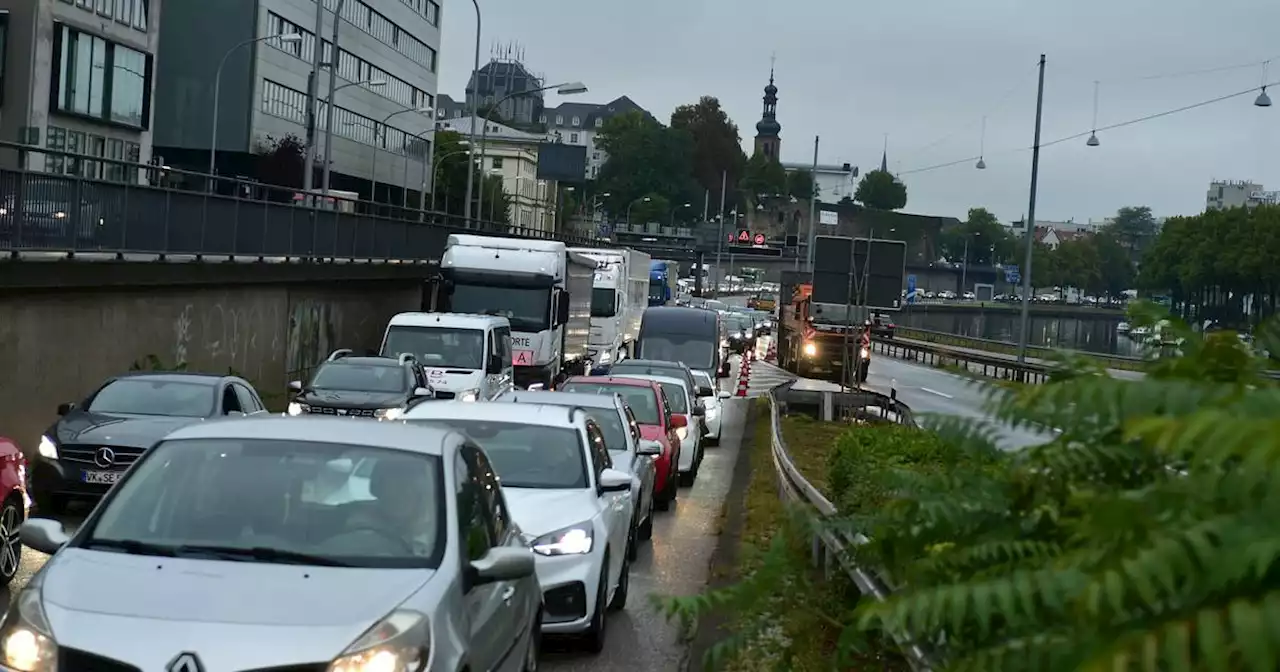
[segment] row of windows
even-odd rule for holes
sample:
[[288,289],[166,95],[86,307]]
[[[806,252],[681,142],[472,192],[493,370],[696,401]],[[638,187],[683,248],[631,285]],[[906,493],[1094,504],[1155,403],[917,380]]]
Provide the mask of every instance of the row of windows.
[[[141,146],[137,143],[50,126],[46,130],[46,144],[49,149],[75,154],[81,154],[135,163],[140,161]],[[91,179],[121,182],[137,182],[138,169],[132,166],[71,158],[47,153],[45,157],[45,172],[70,175]]]
[[[577,127],[581,126],[581,118],[575,115],[571,120],[571,127]],[[555,126],[564,126],[564,117],[561,115],[556,115],[555,120]],[[601,128],[604,122],[603,118],[597,117],[594,121],[594,126],[597,128]],[[548,116],[544,114],[540,116],[540,123],[544,124],[544,125],[548,123]]]
[[59,111],[90,117],[137,128],[149,127],[148,111],[150,100],[151,56],[58,23],[55,39],[57,82],[51,93],[54,108]]
[[[421,157],[429,153],[430,144],[428,140],[375,120],[335,105],[333,119],[333,134],[348,139],[399,154]],[[264,80],[261,95],[261,110],[265,113],[305,125],[307,94],[269,80]],[[328,111],[324,101],[317,101],[317,116],[322,119]]]
[[433,26],[439,26],[440,5],[433,0],[400,0],[406,5],[413,9],[427,20]]
[[[407,32],[360,0],[353,0],[343,3],[341,16],[352,24],[395,49],[431,72],[436,72],[437,64],[437,51],[433,49]],[[324,0],[324,6],[331,11],[336,11],[339,0]]]
[[147,32],[150,0],[61,0],[66,4],[72,4],[91,12],[95,12],[99,15],[108,19],[114,18],[118,23],[131,26],[140,31]]
[[[352,82],[382,81],[386,84],[375,88],[361,83],[362,87],[376,92],[406,107],[417,109],[433,106],[434,96],[400,79],[339,47],[338,76]],[[299,34],[303,39],[295,42],[282,42],[278,40],[266,40],[271,46],[301,59],[310,61],[314,50],[314,34],[274,13],[268,13],[267,35]],[[332,43],[327,40],[322,40],[323,60],[332,62]]]

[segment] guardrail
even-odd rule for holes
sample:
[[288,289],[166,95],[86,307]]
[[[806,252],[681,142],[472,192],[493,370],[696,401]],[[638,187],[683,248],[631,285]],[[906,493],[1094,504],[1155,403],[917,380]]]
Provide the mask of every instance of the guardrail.
[[1044,383],[1054,368],[1042,363],[1029,361],[1019,364],[1015,359],[997,354],[958,349],[921,341],[878,338],[872,338],[872,349],[894,358],[920,362],[934,367],[951,364],[962,366],[969,371],[986,377],[1033,384]]
[[[892,580],[882,571],[859,566],[853,559],[851,549],[868,542],[865,536],[816,526],[812,546],[812,560],[825,573],[837,566],[845,572],[863,595],[882,603],[893,591]],[[820,519],[829,519],[838,515],[836,507],[800,473],[789,453],[782,432],[780,403],[776,394],[777,389],[795,383],[791,381],[769,391],[767,395],[771,417],[771,453],[779,485],[779,496],[783,501],[804,506]],[[890,634],[912,668],[917,672],[931,672],[933,656],[920,645],[904,638],[895,633]],[[909,408],[892,397],[870,392],[864,389],[862,394],[870,394],[877,399],[875,403],[883,417],[884,412],[894,413],[900,423],[915,426]]]
[[[898,325],[894,336],[944,345],[980,350],[991,353],[1015,356],[1019,345],[1005,341],[960,335],[945,332]],[[1140,370],[1144,363],[1142,357],[1074,350],[1071,352],[1104,361],[1111,368],[1127,370]],[[1028,357],[1041,358],[1056,350],[1049,347],[1028,344],[1027,353]]]

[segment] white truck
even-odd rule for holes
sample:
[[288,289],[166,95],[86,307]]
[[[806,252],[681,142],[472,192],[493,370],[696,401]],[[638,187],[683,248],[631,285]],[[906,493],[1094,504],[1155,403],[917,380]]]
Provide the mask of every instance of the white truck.
[[512,337],[510,323],[506,318],[497,316],[428,312],[399,313],[390,319],[379,354],[395,357],[408,353],[412,354],[423,370],[435,399],[467,402],[490,401],[513,388]]
[[650,258],[648,254],[625,248],[619,249],[574,248],[576,252],[596,261],[591,307],[591,329],[589,341],[589,353],[594,364],[606,366],[631,355],[635,341],[638,336],[643,313],[648,304]]
[[512,332],[512,359],[516,386],[524,388],[537,384],[550,388],[564,376],[585,374],[589,367],[590,301],[596,262],[568,249],[563,242],[460,234],[453,234],[448,237],[441,263],[445,304],[451,312],[502,316],[509,320]]

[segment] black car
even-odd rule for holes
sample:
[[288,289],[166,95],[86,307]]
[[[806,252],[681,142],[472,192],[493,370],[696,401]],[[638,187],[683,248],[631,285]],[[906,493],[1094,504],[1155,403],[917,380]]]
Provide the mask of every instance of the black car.
[[727,327],[729,346],[731,351],[740,354],[755,349],[757,336],[755,322],[750,316],[738,313],[730,313],[725,316]]
[[308,385],[296,380],[288,385],[297,394],[287,408],[288,415],[315,414],[383,419],[396,419],[408,408],[433,397],[423,369],[408,353],[397,358],[374,356],[354,356],[350,350],[340,350],[334,353],[317,370]]
[[70,499],[99,499],[144,451],[175,429],[208,418],[249,415],[266,412],[266,407],[258,393],[248,381],[234,376],[180,372],[135,372],[111,378],[81,403],[63,403],[56,409],[60,417],[42,436],[30,475],[30,488],[37,507],[44,515],[65,512]]

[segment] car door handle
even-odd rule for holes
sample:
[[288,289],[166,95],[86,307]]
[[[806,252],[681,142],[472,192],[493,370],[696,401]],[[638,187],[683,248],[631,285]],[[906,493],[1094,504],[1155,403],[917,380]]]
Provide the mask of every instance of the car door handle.
[[502,592],[501,598],[503,602],[509,605],[511,602],[516,592],[516,588],[513,586],[509,586]]

